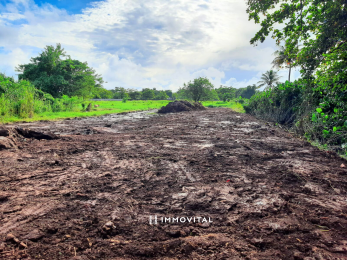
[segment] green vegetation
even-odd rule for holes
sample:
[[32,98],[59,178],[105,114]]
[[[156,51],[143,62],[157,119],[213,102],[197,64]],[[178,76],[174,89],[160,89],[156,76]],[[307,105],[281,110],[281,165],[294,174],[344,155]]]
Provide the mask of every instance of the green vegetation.
[[291,69],[292,69],[294,60],[287,54],[286,55],[285,48],[282,46],[280,46],[279,50],[278,50],[273,54],[276,56],[272,63],[273,64],[273,68],[281,69],[282,68],[288,68],[289,70],[288,80],[290,83]]
[[[210,89],[208,90],[206,95],[201,99],[204,100],[217,100],[228,101],[239,98],[244,99],[248,99],[252,97],[257,91],[258,87],[255,85],[251,85],[244,88],[240,88],[238,89],[232,87],[222,86],[222,85],[218,88]],[[181,99],[192,100],[192,96],[188,94],[185,88],[180,88],[177,93],[174,93],[173,96],[178,99]]]
[[[159,108],[167,104],[169,100],[182,99],[197,101],[215,100],[210,102],[203,102],[208,107],[228,107],[240,112],[244,112],[242,104],[248,104],[248,99],[258,92],[258,87],[254,85],[239,89],[223,86],[216,89],[207,78],[198,78],[186,84],[176,94],[169,90],[160,90],[144,88],[141,91],[119,87],[109,90],[102,87],[103,79],[92,68],[88,67],[87,63],[72,59],[59,44],[55,46],[47,46],[37,57],[31,58],[30,63],[20,65],[15,69],[20,72],[17,81],[0,73],[0,123],[24,121],[51,120],[74,117],[96,116],[106,114]],[[99,99],[121,99],[113,102],[90,101],[90,98]]]
[[60,44],[57,44],[56,48],[53,46],[46,46],[44,51],[37,57],[31,59],[31,63],[17,66],[17,71],[22,72],[18,75],[19,80],[28,80],[38,89],[50,94],[55,98],[59,98],[65,95],[70,96],[79,96],[85,98],[91,98],[96,88],[102,88],[103,81],[100,75],[96,74],[92,68],[89,68],[86,62],[81,62],[77,60],[73,60],[65,53]]
[[194,79],[192,83],[191,81],[186,84],[185,83],[182,89],[184,93],[188,98],[193,100],[194,102],[198,102],[202,100],[209,100],[214,99],[214,96],[217,96],[214,90],[214,87],[210,81],[206,78],[199,77],[199,78]]
[[281,82],[279,82],[280,76],[277,75],[277,72],[276,72],[272,70],[265,72],[261,77],[261,81],[257,82],[260,83],[259,87],[266,86],[265,89],[266,90],[273,88],[273,87]]
[[[84,104],[90,104],[82,101],[81,103],[78,103],[68,109],[64,109],[60,111],[47,111],[36,114],[34,114],[30,117],[20,117],[15,115],[3,117],[4,116],[0,117],[0,123],[25,121],[30,122],[30,121],[49,120],[55,120],[67,118],[82,117],[95,116],[99,116],[109,114],[126,112],[135,111],[140,111],[153,109],[157,109],[161,107],[166,105],[169,101],[127,101],[125,104],[121,101],[101,101],[93,102],[91,111],[87,111],[83,107]],[[99,107],[94,107],[94,105],[99,105]]]
[[81,104],[85,105],[82,97],[69,97],[65,95],[60,98],[54,98],[49,94],[37,89],[28,81],[24,80],[16,82],[13,79],[0,74],[0,122],[5,122],[14,117],[19,118],[33,118],[35,114],[50,113],[70,111],[74,110],[78,106],[82,108]]
[[140,91],[139,91],[132,89],[127,89],[120,87],[116,87],[116,88],[111,90],[107,90],[103,88],[96,88],[93,93],[93,98],[96,99],[124,99],[124,96],[126,99],[137,100],[166,100],[173,97],[173,94],[171,90],[163,90],[159,91],[154,88],[153,89],[145,88]]
[[229,108],[237,112],[241,113],[245,113],[245,112],[244,108],[242,104],[244,102],[238,102],[243,99],[237,99],[239,100],[234,100],[226,102],[222,101],[203,101],[202,104],[207,107],[213,108],[214,107],[224,107]]
[[[261,24],[261,29],[251,40],[251,44],[255,44],[259,41],[263,42],[271,32],[278,45],[284,40],[285,46],[276,54],[283,57],[274,60],[273,64],[279,65],[285,61],[289,67],[300,66],[302,78],[292,83],[287,82],[257,94],[251,98],[249,105],[245,107],[246,111],[258,117],[286,125],[313,142],[318,142],[324,147],[328,146],[338,151],[346,153],[347,149],[347,45],[347,33],[346,20],[347,12],[345,0],[326,1],[322,0],[248,0],[248,8],[249,18]],[[265,15],[261,22],[260,14]]]

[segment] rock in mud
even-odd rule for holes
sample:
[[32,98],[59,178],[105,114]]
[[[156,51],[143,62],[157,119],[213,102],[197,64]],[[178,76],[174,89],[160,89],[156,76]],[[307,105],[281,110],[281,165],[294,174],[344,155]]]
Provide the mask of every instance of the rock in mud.
[[159,113],[174,113],[186,111],[203,110],[207,109],[200,103],[199,102],[191,103],[187,101],[173,101],[175,102],[171,102],[167,105],[161,108],[158,112]]
[[39,140],[43,139],[47,140],[51,140],[58,139],[58,138],[59,137],[52,133],[44,133],[23,128],[16,128],[16,131],[21,135],[24,137],[29,138],[34,138]]
[[33,241],[37,241],[43,237],[44,235],[44,233],[37,229],[35,229],[33,230],[25,236],[22,238],[27,239]]
[[9,149],[16,148],[16,146],[14,142],[10,139],[2,136],[0,136],[0,150]]

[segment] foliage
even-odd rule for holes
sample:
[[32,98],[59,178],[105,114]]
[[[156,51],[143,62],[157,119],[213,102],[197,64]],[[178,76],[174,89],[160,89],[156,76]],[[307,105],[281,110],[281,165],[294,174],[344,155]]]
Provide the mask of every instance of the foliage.
[[154,90],[148,88],[144,88],[142,91],[142,99],[147,100],[149,100],[154,99],[155,95]]
[[93,92],[93,99],[112,99],[114,97],[114,93],[113,92],[102,87],[98,88],[95,88]]
[[266,86],[266,90],[273,88],[275,85],[281,83],[279,82],[280,76],[279,77],[276,71],[271,70],[269,71],[268,71],[263,74],[262,73],[261,81],[257,82],[260,83],[259,87]]
[[115,87],[115,89],[111,91],[114,93],[113,98],[116,99],[123,99],[125,96],[127,92],[127,90],[125,88],[121,87]]
[[245,106],[245,110],[249,113],[254,115],[262,119],[283,124],[291,124],[295,121],[296,117],[296,112],[301,104],[302,100],[303,87],[296,82],[292,83],[286,81],[285,83],[256,94],[250,100],[249,105]]
[[169,98],[169,97],[166,93],[165,91],[157,91],[159,92],[155,95],[155,99],[160,100],[165,100]]
[[[324,1],[326,0],[248,0],[248,8],[249,18],[257,23],[261,23],[261,28],[251,40],[251,44],[255,44],[259,41],[263,42],[271,32],[278,45],[285,40],[285,46],[282,53],[288,60],[293,61],[292,66],[300,66],[302,76],[300,80],[301,90],[300,95],[301,103],[296,105],[294,130],[312,140],[318,141],[325,145],[335,146],[346,149],[347,145],[346,137],[347,129],[345,123],[347,119],[347,58],[347,26],[346,22],[347,12],[345,0]],[[257,113],[264,116],[265,112],[260,114],[259,109],[265,109],[266,101],[260,104],[255,98],[248,108],[250,113]],[[274,96],[277,92],[276,89],[269,94]],[[280,98],[285,101],[285,95]],[[299,44],[303,47],[299,50]]]
[[139,91],[133,90],[129,90],[128,92],[130,99],[135,100],[139,100],[141,97],[141,92]]
[[203,101],[202,103],[204,106],[212,108],[217,107],[224,107],[229,108],[237,112],[241,113],[245,113],[245,111],[242,104],[240,103],[235,100],[232,100],[227,102],[221,101]]
[[210,81],[206,78],[201,77],[194,79],[192,83],[191,81],[184,85],[183,89],[184,89],[186,95],[195,102],[198,102],[202,100],[207,100],[214,97],[216,93],[211,93],[214,88],[214,87]]
[[169,101],[143,101],[128,101],[124,103],[121,101],[97,101],[96,105],[101,105],[96,108],[92,108],[90,112],[86,112],[85,109],[81,110],[82,104],[85,104],[85,108],[91,102],[83,102],[77,107],[70,111],[68,110],[56,112],[48,111],[42,112],[35,114],[30,118],[18,118],[17,116],[7,117],[4,118],[0,117],[0,122],[13,122],[22,121],[53,120],[67,118],[81,117],[94,116],[99,116],[108,114],[142,110],[157,109],[168,104]]
[[29,81],[23,80],[16,82],[11,78],[1,75],[0,76],[0,87],[1,91],[0,96],[0,121],[5,121],[8,117],[28,118],[32,118],[36,114],[47,112],[71,111],[77,109],[83,101],[81,97],[69,97],[65,95],[60,98],[54,98],[49,94],[35,88]]
[[249,104],[245,106],[245,111],[259,118],[285,125],[292,128],[293,130],[311,140],[319,142],[323,144],[343,148],[347,148],[347,92],[326,93],[318,91],[321,87],[312,88],[305,84],[305,80],[299,80],[292,83],[288,82],[281,84],[274,88],[263,92],[258,93],[251,98]]
[[126,103],[129,98],[129,97],[128,93],[124,93],[126,94],[123,96],[122,102],[125,103]]
[[168,98],[173,99],[173,94],[172,90],[165,90],[165,92],[168,97]]
[[96,74],[95,70],[89,67],[86,62],[81,62],[77,60],[72,60],[64,51],[60,44],[56,46],[46,46],[43,52],[37,57],[31,59],[29,64],[24,64],[20,65],[15,69],[22,73],[18,75],[19,80],[28,80],[37,88],[51,95],[56,98],[64,95],[73,96],[81,96],[84,98],[90,98],[95,88],[101,88],[103,81],[100,75]]
[[248,86],[245,88],[243,88],[241,94],[240,92],[240,97],[247,99],[249,99],[254,95],[255,95],[257,91],[260,87],[258,87],[254,84],[249,86]]
[[288,80],[290,83],[291,70],[293,66],[294,59],[288,56],[290,55],[286,54],[285,47],[281,46],[280,46],[279,50],[275,51],[274,55],[276,56],[272,63],[274,68],[280,69],[284,67],[285,68],[289,68],[289,71]]
[[[285,41],[285,54],[292,59],[296,60],[295,65],[300,65],[303,78],[310,81],[312,76],[315,72],[325,61],[326,55],[336,56],[331,59],[338,61],[337,56],[345,54],[346,46],[347,31],[346,20],[347,12],[345,0],[335,0],[333,1],[318,0],[248,0],[248,6],[247,11],[249,15],[249,19],[261,24],[261,28],[251,40],[251,45],[259,41],[263,42],[272,31],[272,38],[276,39],[278,45],[281,41]],[[275,29],[275,25],[284,24],[280,26],[283,29]],[[300,51],[298,47],[299,43],[304,46]],[[264,15],[262,21],[260,15]],[[334,70],[334,66],[330,69]]]

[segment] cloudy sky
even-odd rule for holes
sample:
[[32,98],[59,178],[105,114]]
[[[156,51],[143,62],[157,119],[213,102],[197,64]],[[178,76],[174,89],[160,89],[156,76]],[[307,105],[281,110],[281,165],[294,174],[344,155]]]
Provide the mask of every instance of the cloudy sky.
[[[247,21],[246,0],[77,0],[0,0],[0,72],[14,77],[16,65],[28,63],[31,57],[37,56],[46,45],[55,45],[61,43],[66,52],[74,59],[87,62],[108,82],[104,87],[111,89],[117,86],[128,88],[151,88],[176,90],[186,82],[200,76],[208,77],[216,87],[223,85],[232,86],[238,88],[257,83],[262,73],[271,68],[272,54],[276,49],[275,42],[271,38],[255,47],[248,42],[260,27],[252,21]],[[279,72],[286,80],[288,72],[284,70]],[[299,72],[295,70],[292,79],[299,77]]]

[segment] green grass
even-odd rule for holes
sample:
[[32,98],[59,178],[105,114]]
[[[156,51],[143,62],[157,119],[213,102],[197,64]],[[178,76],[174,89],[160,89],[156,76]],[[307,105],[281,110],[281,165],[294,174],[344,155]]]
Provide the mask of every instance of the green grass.
[[235,111],[241,113],[245,113],[245,111],[242,105],[242,104],[239,103],[234,101],[227,102],[219,101],[203,101],[202,104],[207,107],[223,107],[230,108]]
[[[1,123],[29,122],[45,120],[49,120],[50,121],[63,119],[68,118],[83,117],[98,116],[117,113],[136,111],[141,111],[161,108],[171,101],[148,100],[150,101],[127,101],[125,104],[121,101],[92,101],[92,111],[88,112],[82,110],[82,106],[81,106],[73,111],[57,112],[47,112],[35,114],[30,118],[10,117],[2,118]],[[245,112],[241,104],[233,101],[228,102],[218,101],[204,101],[202,105],[209,107],[226,107],[231,109],[237,112],[243,113]],[[101,105],[98,107],[94,109],[94,105]]]
[[[109,114],[126,112],[137,111],[141,111],[160,108],[170,102],[166,101],[148,100],[150,101],[127,101],[125,104],[121,101],[92,101],[92,111],[88,112],[82,110],[82,105],[80,108],[73,111],[59,112],[46,112],[38,114],[34,114],[31,118],[27,118],[11,117],[3,118],[2,123],[26,122],[30,122],[44,120],[57,120],[67,118],[82,117],[99,116]],[[94,108],[94,105],[100,105],[100,107]]]

